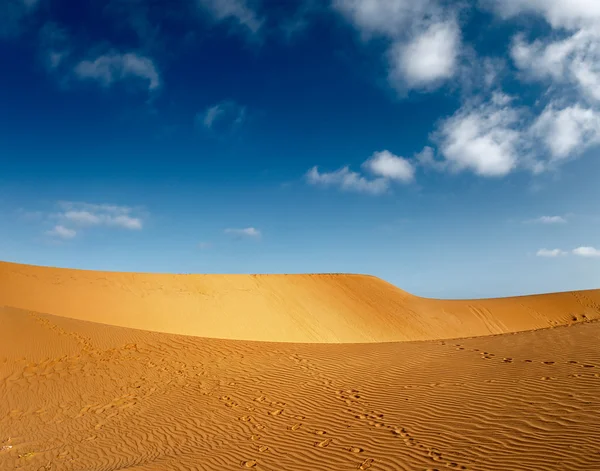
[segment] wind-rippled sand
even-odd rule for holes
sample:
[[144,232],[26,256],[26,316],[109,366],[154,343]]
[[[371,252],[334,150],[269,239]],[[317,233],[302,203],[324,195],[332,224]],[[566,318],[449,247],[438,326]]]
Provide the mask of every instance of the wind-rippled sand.
[[[112,274],[0,264],[0,306],[0,348],[0,469],[97,471],[130,470],[431,470],[600,470],[600,322],[600,294],[590,291],[497,300],[447,301],[418,299],[376,278],[342,275],[231,277]],[[191,332],[205,337],[180,335],[188,322]],[[219,331],[230,339],[206,338]],[[218,325],[218,307],[230,310],[222,313],[222,325]],[[150,332],[117,325],[175,332]],[[209,294],[221,300],[206,301]]]

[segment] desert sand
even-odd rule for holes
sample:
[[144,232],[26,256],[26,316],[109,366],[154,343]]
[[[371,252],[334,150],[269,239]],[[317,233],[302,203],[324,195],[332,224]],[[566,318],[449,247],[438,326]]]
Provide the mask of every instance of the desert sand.
[[414,296],[374,276],[335,274],[303,275],[174,275],[104,272],[41,267],[0,262],[0,305],[118,326],[178,334],[227,339],[282,342],[343,343],[427,340],[508,333],[550,327],[600,318],[600,290],[583,291],[497,299],[456,301],[426,299]]
[[356,275],[154,275],[69,270],[0,263],[0,469],[98,471],[135,470],[400,470],[470,470],[493,471],[600,470],[600,321],[600,290],[487,300],[449,301],[418,298],[374,277]]

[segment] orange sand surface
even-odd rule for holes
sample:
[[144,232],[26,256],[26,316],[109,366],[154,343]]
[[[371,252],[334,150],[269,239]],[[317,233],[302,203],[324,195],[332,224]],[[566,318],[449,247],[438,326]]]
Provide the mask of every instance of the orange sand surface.
[[103,272],[40,267],[0,262],[0,305],[114,325],[163,332],[216,338],[284,342],[377,342],[455,338],[514,332],[543,328],[600,318],[600,290],[595,290],[495,299],[460,301],[426,299],[411,295],[384,281],[373,276],[332,274],[318,275],[174,275]]
[[[448,470],[497,471],[600,470],[600,349],[599,294],[593,291],[479,301],[444,301],[416,298],[374,277],[342,275],[282,276],[182,276],[105,273],[0,264],[0,311],[0,468],[38,471],[199,470],[343,471],[348,470]],[[379,342],[427,337],[423,341]],[[292,343],[298,338],[316,343]],[[366,343],[342,343],[356,338]],[[264,342],[232,339],[270,339]],[[193,333],[202,337],[167,332]]]

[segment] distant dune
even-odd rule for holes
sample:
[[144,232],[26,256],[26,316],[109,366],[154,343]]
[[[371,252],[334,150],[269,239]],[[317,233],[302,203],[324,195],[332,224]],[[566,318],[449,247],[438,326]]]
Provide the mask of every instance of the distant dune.
[[226,339],[327,343],[378,342],[456,338],[508,333],[570,324],[600,318],[600,290],[593,290],[485,300],[435,300],[414,296],[376,277],[360,275],[332,274],[297,275],[174,275],[107,272],[51,268],[0,262],[0,305],[77,319],[160,332]]

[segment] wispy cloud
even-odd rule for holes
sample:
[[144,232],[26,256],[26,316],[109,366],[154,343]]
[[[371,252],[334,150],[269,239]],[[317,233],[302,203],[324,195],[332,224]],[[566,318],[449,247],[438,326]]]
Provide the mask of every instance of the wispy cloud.
[[34,12],[40,0],[2,0],[0,3],[0,38],[5,37],[12,37],[17,36],[23,32],[23,25],[28,16]]
[[208,242],[203,242],[203,241],[198,243],[198,248],[202,250],[204,250],[208,249],[212,247],[212,243]]
[[259,238],[262,236],[261,231],[253,227],[249,227],[245,228],[228,228],[223,231],[227,234],[231,234],[240,237]]
[[147,84],[147,89],[151,91],[157,89],[161,83],[158,71],[154,63],[150,58],[134,53],[120,53],[113,52],[96,57],[94,60],[84,60],[78,63],[74,68],[75,76],[81,79],[93,80],[99,83],[103,86],[108,87],[118,81],[134,78],[144,80]]
[[60,202],[59,205],[63,211],[54,215],[59,219],[65,221],[73,225],[83,227],[97,226],[118,227],[131,230],[140,230],[143,226],[143,222],[141,218],[132,216],[133,209],[126,206],[103,204],[94,204],[79,202]]
[[[574,255],[581,257],[590,258],[596,258],[600,257],[600,249],[590,246],[581,246],[574,249],[570,252]],[[542,257],[552,257],[565,256],[569,254],[569,252],[558,249],[540,249],[536,254],[537,256]]]
[[595,248],[590,246],[582,246],[573,250],[573,254],[578,256],[585,257],[600,257],[600,249]]
[[252,33],[258,33],[264,21],[258,15],[256,11],[251,8],[245,0],[196,0],[198,5],[205,11],[210,12],[217,21],[230,19],[235,21]]
[[546,249],[544,248],[537,251],[536,256],[541,257],[557,257],[567,255],[567,252],[563,251],[559,249]]
[[564,224],[568,221],[563,217],[561,216],[541,216],[541,217],[527,221],[526,222],[545,224]]
[[53,237],[57,237],[63,239],[72,239],[77,235],[77,231],[71,229],[59,224],[55,226],[50,230],[45,232],[46,234]]
[[379,195],[388,191],[392,182],[408,183],[414,180],[415,168],[409,160],[395,155],[386,150],[376,152],[361,165],[362,170],[373,175],[372,177],[353,171],[347,166],[331,172],[320,172],[318,166],[312,167],[305,175],[307,182],[312,185],[337,187],[341,190]]
[[196,123],[204,128],[217,134],[229,134],[241,126],[246,118],[246,107],[238,104],[232,100],[226,100],[208,107],[203,112],[196,114]]
[[49,212],[43,211],[31,211],[19,210],[21,219],[46,225],[52,225],[51,229],[45,231],[45,235],[65,239],[71,239],[83,232],[96,228],[104,228],[108,229],[115,228],[134,231],[140,231],[143,227],[143,219],[140,214],[140,210],[126,206],[107,204],[98,204],[82,202],[60,201],[56,203],[57,210]]

